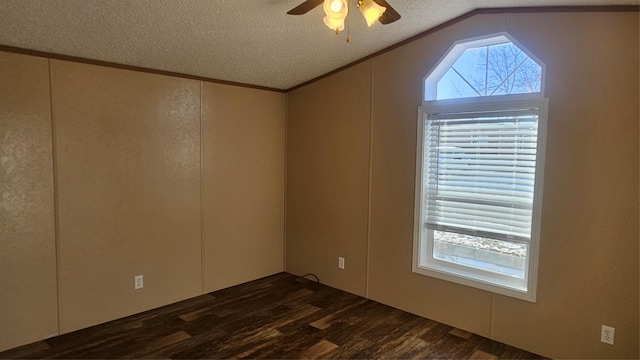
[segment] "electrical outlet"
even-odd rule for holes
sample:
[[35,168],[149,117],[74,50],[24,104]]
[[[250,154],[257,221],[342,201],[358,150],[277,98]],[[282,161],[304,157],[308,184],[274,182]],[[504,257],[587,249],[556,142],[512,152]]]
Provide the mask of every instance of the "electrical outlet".
[[338,260],[338,267],[341,269],[345,269],[345,259],[343,257],[339,257]]
[[143,282],[143,275],[139,275],[134,277],[134,288],[135,290],[142,289],[144,285]]
[[604,325],[602,325],[601,334],[601,342],[612,345],[614,345],[615,328]]

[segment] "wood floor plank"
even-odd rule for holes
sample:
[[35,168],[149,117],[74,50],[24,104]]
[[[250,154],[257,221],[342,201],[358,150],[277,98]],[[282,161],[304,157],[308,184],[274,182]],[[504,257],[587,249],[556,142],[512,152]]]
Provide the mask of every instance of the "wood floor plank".
[[0,353],[0,358],[130,359],[135,358],[223,359],[324,358],[342,359],[357,358],[377,359],[400,358],[406,359],[433,358],[541,358],[534,354],[509,346],[345,292],[285,273],[275,275],[92,327]]
[[304,351],[300,355],[300,359],[312,359],[323,358],[326,354],[339,347],[339,346],[333,343],[326,340],[322,340],[320,341]]
[[46,350],[50,349],[50,347],[46,341],[39,341],[34,343],[23,346],[6,351],[2,354],[4,358],[19,358],[30,357],[34,356],[35,357]]
[[309,325],[314,327],[320,330],[324,330],[330,326],[332,321],[334,317],[334,314],[330,314],[318,320],[311,322]]
[[375,347],[376,345],[368,340],[361,337],[360,338],[357,334],[352,337],[352,340],[340,346],[329,353],[326,354],[326,358],[335,359],[357,359],[370,358],[365,356],[360,356],[358,355],[366,351]]
[[152,354],[159,349],[178,343],[192,337],[184,331],[179,331],[172,334],[165,336],[153,341],[144,344],[143,349],[137,352],[132,354],[132,358],[138,358],[146,354]]
[[450,334],[465,339],[469,339],[472,335],[471,333],[464,331],[460,329],[454,328],[448,333]]
[[499,358],[495,356],[484,352],[480,350],[476,350],[469,359],[497,359]]

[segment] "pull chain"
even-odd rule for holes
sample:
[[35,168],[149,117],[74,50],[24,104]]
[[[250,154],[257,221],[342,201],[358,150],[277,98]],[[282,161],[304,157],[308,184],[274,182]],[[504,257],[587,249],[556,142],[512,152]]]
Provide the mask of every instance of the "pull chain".
[[346,25],[347,29],[347,33],[346,42],[349,43],[350,41],[350,27],[349,14],[347,14],[346,20],[347,24]]

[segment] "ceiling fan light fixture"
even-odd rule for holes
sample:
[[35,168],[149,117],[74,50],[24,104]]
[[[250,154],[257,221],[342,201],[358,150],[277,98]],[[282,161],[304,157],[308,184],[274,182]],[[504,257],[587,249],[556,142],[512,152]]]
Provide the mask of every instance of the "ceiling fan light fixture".
[[[323,9],[326,15],[324,19],[325,25],[337,33],[345,28],[345,23],[348,13],[348,0],[304,0],[302,3],[287,12],[290,15],[302,15],[323,4]],[[401,15],[385,0],[354,0],[370,28],[376,20],[385,25],[390,24],[400,19]]]
[[338,0],[332,0],[328,2],[330,3],[329,7],[331,11],[332,12],[336,13],[340,13],[345,6],[344,5],[342,1]]
[[344,19],[336,19],[325,16],[323,20],[324,20],[325,25],[329,28],[333,30],[337,33],[344,30],[345,26],[344,25]]
[[326,26],[333,30],[337,32],[344,30],[344,22],[346,17],[348,13],[348,7],[347,0],[324,0],[323,7],[324,11],[326,15],[323,20]]
[[373,0],[358,0],[358,6],[361,13],[365,19],[369,28],[383,15],[387,8],[378,4]]

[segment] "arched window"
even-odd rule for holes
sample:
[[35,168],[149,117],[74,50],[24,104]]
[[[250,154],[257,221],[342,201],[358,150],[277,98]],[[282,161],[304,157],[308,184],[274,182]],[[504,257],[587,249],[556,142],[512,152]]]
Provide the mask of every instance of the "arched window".
[[425,79],[423,102],[418,120],[418,135],[414,251],[414,272],[431,276],[535,302],[535,294],[544,162],[547,99],[543,97],[545,66],[506,33],[457,42]]
[[542,84],[544,77],[544,66],[507,34],[500,34],[493,36],[459,42],[454,45],[439,63],[425,79],[424,101],[480,97],[520,94],[541,94]]

